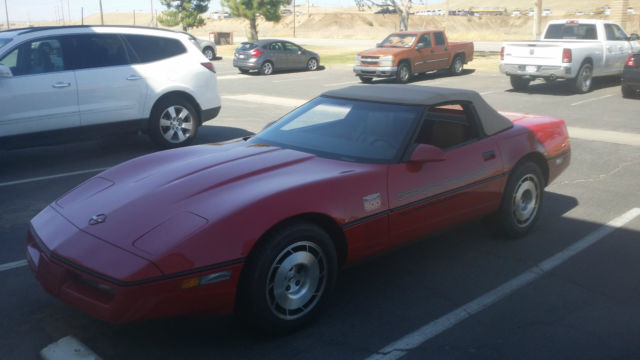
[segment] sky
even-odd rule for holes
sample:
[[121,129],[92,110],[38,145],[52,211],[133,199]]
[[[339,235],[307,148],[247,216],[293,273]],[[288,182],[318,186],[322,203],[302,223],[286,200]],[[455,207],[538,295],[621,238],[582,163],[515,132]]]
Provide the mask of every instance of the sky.
[[[70,15],[72,20],[80,19],[82,9],[83,7],[85,16],[95,13],[99,13],[99,0],[0,0],[0,23],[6,23],[6,13],[7,11],[10,22],[19,21],[53,21],[62,19],[63,14],[66,21]],[[164,10],[159,0],[102,0],[103,12],[131,12],[134,10],[149,13],[153,4],[153,9],[160,11]],[[354,0],[312,0],[311,3],[320,6],[332,7],[349,6],[355,6]],[[211,0],[209,10],[221,10],[221,0]],[[306,4],[308,0],[296,0],[296,4]]]

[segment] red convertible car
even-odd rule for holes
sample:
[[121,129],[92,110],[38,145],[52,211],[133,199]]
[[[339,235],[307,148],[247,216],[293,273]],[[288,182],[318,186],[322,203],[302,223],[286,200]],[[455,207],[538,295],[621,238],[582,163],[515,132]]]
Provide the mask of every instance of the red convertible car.
[[340,267],[470,219],[489,216],[500,231],[513,238],[525,235],[536,222],[542,209],[544,188],[570,164],[570,145],[565,121],[550,117],[494,111],[475,91],[419,86],[378,85],[350,87],[326,92],[283,117],[254,136],[223,143],[195,146],[150,154],[118,165],[84,182],[49,205],[32,219],[27,242],[27,259],[37,279],[48,292],[79,309],[113,323],[192,313],[234,313],[241,319],[266,331],[289,331],[309,322],[326,303]]

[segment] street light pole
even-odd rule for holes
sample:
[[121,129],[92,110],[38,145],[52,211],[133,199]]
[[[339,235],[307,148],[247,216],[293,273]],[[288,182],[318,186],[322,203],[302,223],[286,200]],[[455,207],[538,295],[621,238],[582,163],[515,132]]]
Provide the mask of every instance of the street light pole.
[[101,25],[104,25],[103,10],[102,6],[102,2],[103,1],[99,0],[100,15],[101,21]]
[[7,4],[8,0],[5,0],[5,7],[6,21],[7,29],[10,29],[10,25],[8,13],[8,8]]
[[294,39],[296,36],[295,32],[296,20],[296,13],[295,4],[295,0],[293,2],[293,35]]

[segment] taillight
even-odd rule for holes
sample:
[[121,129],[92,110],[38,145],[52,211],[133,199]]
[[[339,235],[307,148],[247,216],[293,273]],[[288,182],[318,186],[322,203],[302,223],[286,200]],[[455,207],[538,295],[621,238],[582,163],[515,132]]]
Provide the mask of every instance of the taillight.
[[504,47],[502,47],[500,53],[500,60],[504,60]]
[[629,55],[625,62],[625,67],[636,67],[635,60],[633,55]]
[[572,53],[571,49],[567,48],[565,48],[563,49],[562,58],[562,63],[571,63],[572,61]]
[[204,62],[200,64],[209,70],[214,73],[216,73],[215,68],[211,62]]
[[258,57],[265,52],[258,49],[253,49],[250,54],[252,58],[253,57]]

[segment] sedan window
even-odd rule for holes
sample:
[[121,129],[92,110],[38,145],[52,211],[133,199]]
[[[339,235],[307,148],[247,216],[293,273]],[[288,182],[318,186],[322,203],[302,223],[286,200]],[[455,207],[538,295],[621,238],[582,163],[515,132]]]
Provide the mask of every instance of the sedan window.
[[473,114],[469,104],[455,103],[433,106],[428,109],[423,125],[420,130],[416,139],[416,143],[430,144],[445,149],[452,148],[466,143],[478,137]]

